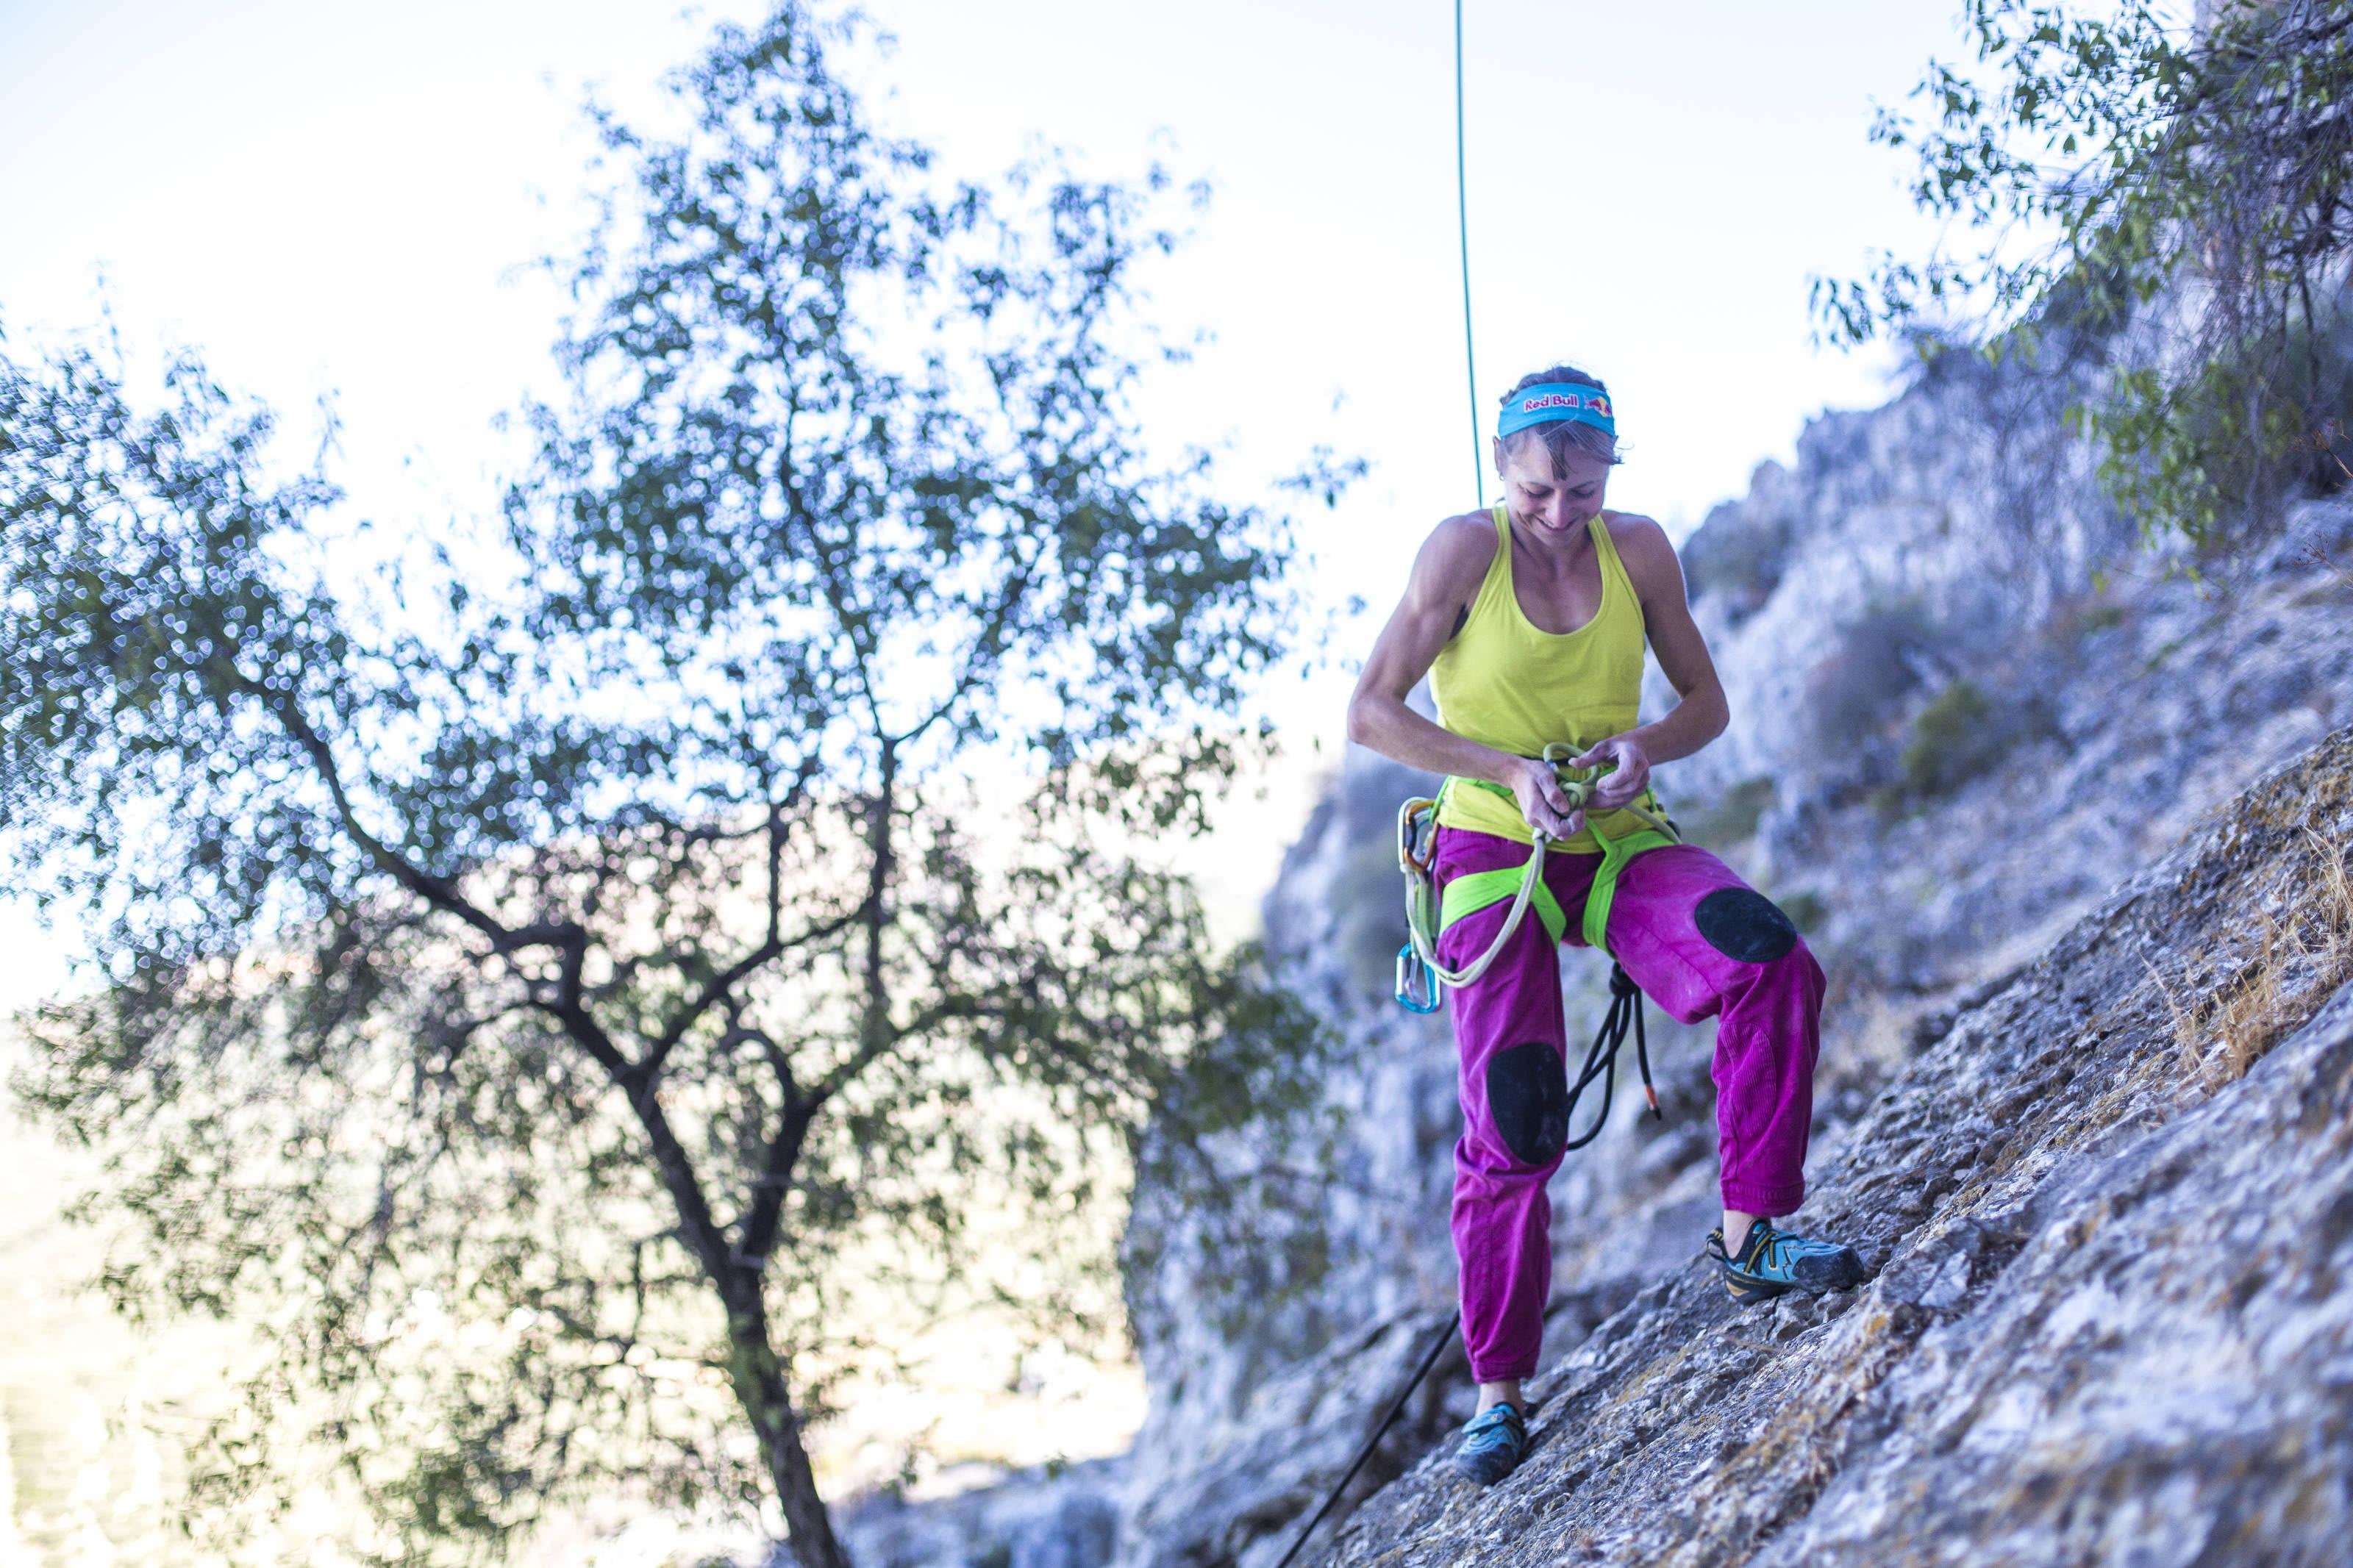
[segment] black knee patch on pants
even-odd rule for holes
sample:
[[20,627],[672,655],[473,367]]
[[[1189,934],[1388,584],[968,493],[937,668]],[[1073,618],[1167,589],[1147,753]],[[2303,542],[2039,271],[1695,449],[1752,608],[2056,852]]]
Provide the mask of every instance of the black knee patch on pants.
[[1568,1107],[1565,1060],[1559,1050],[1540,1041],[1508,1047],[1491,1058],[1485,1074],[1489,1112],[1505,1144],[1516,1159],[1528,1165],[1544,1165],[1560,1154],[1567,1141]]
[[1799,935],[1788,917],[1769,900],[1747,888],[1722,888],[1704,896],[1694,911],[1694,923],[1701,935],[1719,952],[1739,962],[1762,964],[1778,960],[1794,948]]

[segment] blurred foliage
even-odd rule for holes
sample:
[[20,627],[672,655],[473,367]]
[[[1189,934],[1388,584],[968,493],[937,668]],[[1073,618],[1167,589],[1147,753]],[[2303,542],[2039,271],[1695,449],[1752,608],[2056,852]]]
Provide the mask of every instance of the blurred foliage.
[[1894,816],[1915,805],[1951,795],[1979,775],[2000,767],[2013,750],[2049,736],[2052,724],[2046,705],[2034,700],[1991,696],[1974,680],[1965,678],[1951,680],[1914,718],[1910,734],[1898,758],[1899,780],[1873,793],[1873,801],[1883,816]]
[[2127,620],[2127,612],[2121,605],[2102,602],[2086,605],[2073,619],[2073,629],[2078,637],[2086,637],[2120,626]]
[[[216,1550],[296,1504],[305,1455],[332,1454],[372,1522],[354,1550],[403,1564],[491,1557],[546,1510],[592,1497],[779,1508],[804,1563],[840,1563],[802,1437],[878,1332],[849,1278],[910,1312],[941,1309],[952,1281],[1082,1341],[1112,1246],[1090,1223],[1137,1165],[1314,1101],[1325,1033],[1253,958],[1214,951],[1190,886],[1134,850],[1206,825],[1232,771],[1262,739],[1244,704],[1293,625],[1288,519],[1217,499],[1206,458],[1147,458],[1127,399],[1155,347],[1133,309],[1137,266],[1173,245],[1166,176],[1099,184],[1032,164],[989,188],[936,178],[924,148],[881,134],[828,63],[860,30],[787,2],[756,27],[727,27],[673,82],[682,129],[665,141],[600,118],[613,187],[575,273],[565,399],[527,411],[536,458],[495,521],[435,536],[428,563],[365,544],[324,474],[273,468],[270,417],[184,356],[144,398],[111,353],[85,346],[0,357],[0,839],[27,887],[90,935],[88,985],[27,1020],[38,1055],[17,1086],[32,1109],[108,1159],[86,1211],[120,1229],[105,1284],[124,1310],[209,1312],[258,1326],[271,1353],[195,1447],[187,1529]],[[1011,1210],[1023,1257],[971,1256],[974,1220]],[[1318,453],[1294,489],[1328,499],[1352,471]]]
[[1962,679],[1950,684],[1916,716],[1912,736],[1900,756],[1904,788],[1916,799],[1947,795],[1999,756],[2001,747],[1996,707],[1972,680]]
[[1819,942],[1819,934],[1830,913],[1828,903],[1819,893],[1808,889],[1778,897],[1776,901],[1791,921],[1809,941]]
[[1891,723],[1905,700],[1929,674],[1943,668],[1942,633],[1931,621],[1927,605],[1915,595],[1873,604],[1858,615],[1834,641],[1831,650],[1809,670],[1804,684],[1802,719],[1808,739],[1816,750],[1834,752],[1850,749]]
[[1699,845],[1722,847],[1736,845],[1754,836],[1765,813],[1772,807],[1778,798],[1778,784],[1771,775],[1758,775],[1734,784],[1709,801],[1677,812],[1677,818],[1686,838]]
[[1815,279],[1812,309],[1827,337],[1849,343],[1905,332],[1930,353],[1971,346],[2000,361],[2069,372],[2087,353],[2105,363],[2070,416],[2100,447],[2104,484],[2150,540],[2173,533],[2207,546],[2268,526],[2297,489],[2333,489],[2348,480],[2346,427],[2353,416],[2353,348],[2342,269],[2353,231],[2353,0],[2222,0],[2199,35],[2148,0],[2096,9],[2020,0],[1968,0],[1963,17],[1976,52],[1971,67],[1933,62],[1913,95],[1923,119],[1882,110],[1873,139],[1916,153],[1915,205],[1951,223],[1952,242],[1915,261],[1883,253],[1863,279]]

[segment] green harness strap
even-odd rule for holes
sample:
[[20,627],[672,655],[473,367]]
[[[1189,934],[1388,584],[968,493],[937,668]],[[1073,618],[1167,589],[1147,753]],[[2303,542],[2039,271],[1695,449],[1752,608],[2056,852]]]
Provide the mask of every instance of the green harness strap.
[[[1648,827],[1612,840],[1595,830],[1595,837],[1602,846],[1602,863],[1597,869],[1583,911],[1580,934],[1588,944],[1614,957],[1605,937],[1620,874],[1625,865],[1641,853],[1680,842],[1673,835]],[[1515,897],[1527,871],[1525,866],[1467,874],[1450,880],[1442,892],[1439,932],[1469,915]],[[1554,942],[1561,941],[1567,929],[1567,916],[1556,898],[1539,879],[1532,901]],[[1483,789],[1515,801],[1511,791],[1490,781],[1450,776],[1439,795],[1460,784]]]
[[[1508,867],[1459,876],[1447,882],[1442,896],[1439,929],[1440,933],[1459,921],[1499,902],[1514,899],[1526,874],[1525,867]],[[1531,900],[1552,942],[1561,942],[1567,927],[1567,915],[1551,891],[1540,881],[1535,885]]]
[[1679,840],[1656,829],[1644,829],[1614,840],[1595,834],[1603,847],[1603,862],[1597,870],[1585,907],[1581,931],[1588,943],[1615,958],[1606,941],[1608,920],[1612,910],[1619,874],[1627,862],[1642,852],[1676,844]]

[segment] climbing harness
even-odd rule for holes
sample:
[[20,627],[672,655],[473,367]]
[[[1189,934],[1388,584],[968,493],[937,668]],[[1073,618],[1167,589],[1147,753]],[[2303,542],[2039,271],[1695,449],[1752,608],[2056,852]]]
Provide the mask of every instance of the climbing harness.
[[[1408,939],[1396,958],[1395,996],[1399,1005],[1419,1015],[1436,1012],[1447,986],[1461,988],[1477,981],[1497,959],[1532,908],[1556,943],[1566,934],[1567,916],[1542,879],[1549,839],[1538,831],[1524,865],[1455,877],[1440,892],[1434,879],[1436,817],[1448,790],[1472,786],[1507,795],[1501,784],[1453,776],[1435,798],[1417,797],[1401,804],[1398,818],[1398,858],[1406,881]],[[1640,991],[1612,955],[1611,1001],[1567,1098],[1571,1112],[1584,1089],[1599,1078],[1604,1096],[1599,1114],[1585,1133],[1564,1145],[1564,1151],[1579,1148],[1598,1135],[1613,1103],[1616,1056],[1631,1031],[1646,1099],[1654,1116],[1662,1114],[1650,1070]],[[1682,842],[1679,833],[1646,791],[1644,799],[1624,808],[1649,826],[1614,839],[1594,830],[1603,852],[1586,900],[1579,931],[1588,944],[1608,953],[1607,930],[1620,873],[1640,853]],[[1459,969],[1447,969],[1436,955],[1439,936],[1457,921],[1508,900],[1512,907],[1487,948]],[[1569,764],[1577,748],[1557,742],[1546,747],[1541,760],[1553,766],[1572,809],[1584,809],[1599,786],[1601,769],[1577,770]]]
[[[1401,804],[1398,817],[1398,859],[1405,878],[1409,939],[1398,953],[1395,993],[1398,1004],[1419,1014],[1436,1012],[1445,986],[1462,987],[1478,980],[1502,952],[1532,906],[1556,942],[1567,932],[1566,915],[1541,879],[1548,837],[1537,832],[1524,867],[1473,873],[1450,879],[1440,900],[1433,878],[1437,812],[1446,794],[1456,787],[1478,787],[1514,799],[1501,784],[1453,776],[1441,787],[1439,797],[1415,797]],[[1649,825],[1645,829],[1612,839],[1593,829],[1604,853],[1585,907],[1580,931],[1587,943],[1607,952],[1607,925],[1620,873],[1626,863],[1641,852],[1682,842],[1671,821],[1639,801],[1623,808]],[[1447,970],[1436,956],[1438,937],[1455,922],[1506,899],[1513,900],[1504,922],[1486,949],[1459,970]],[[1572,810],[1584,810],[1599,784],[1601,770],[1576,770],[1567,764],[1577,749],[1557,742],[1546,747],[1541,760],[1553,765]]]

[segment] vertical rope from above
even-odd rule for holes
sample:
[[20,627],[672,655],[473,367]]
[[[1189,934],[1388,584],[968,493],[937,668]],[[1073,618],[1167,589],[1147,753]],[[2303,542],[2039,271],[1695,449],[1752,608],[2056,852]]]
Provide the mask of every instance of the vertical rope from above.
[[1467,188],[1464,130],[1462,0],[1454,0],[1455,89],[1457,117],[1458,215],[1461,253],[1467,378],[1474,465],[1474,482],[1481,510],[1484,510],[1483,482],[1485,461],[1481,444],[1481,429],[1472,334],[1472,299],[1468,253]]

